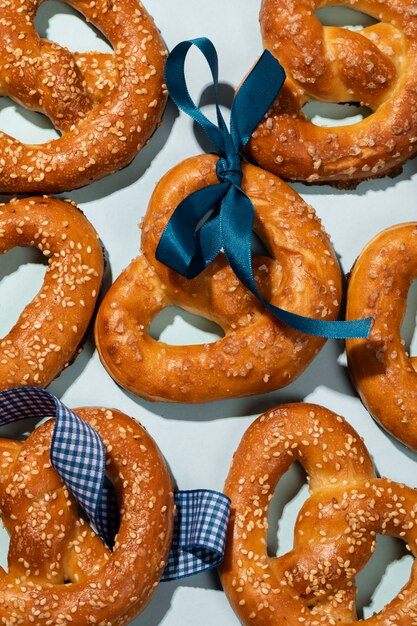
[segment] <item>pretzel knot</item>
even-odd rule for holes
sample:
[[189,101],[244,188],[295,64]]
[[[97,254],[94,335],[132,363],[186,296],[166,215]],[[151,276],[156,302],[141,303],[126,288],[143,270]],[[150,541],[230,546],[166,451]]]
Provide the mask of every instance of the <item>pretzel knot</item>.
[[69,0],[69,4],[79,11],[107,37],[114,49],[114,54],[86,53],[72,53],[55,43],[40,39],[32,23],[42,0],[0,0],[0,96],[8,96],[28,108],[45,114],[63,134],[61,138],[38,145],[28,145],[0,132],[0,191],[8,193],[39,191],[61,191],[82,186],[116,171],[129,163],[150,137],[160,120],[166,99],[163,72],[166,50],[151,17],[147,13],[141,3],[134,0]]
[[[357,0],[349,1],[349,7],[366,12],[382,22],[355,32],[341,28],[322,26],[313,11],[324,4],[315,0],[263,0],[260,18],[264,44],[284,65],[288,77],[278,98],[263,122],[253,136],[249,150],[254,159],[267,169],[288,179],[312,182],[356,183],[364,179],[381,176],[398,169],[405,160],[416,153],[417,131],[417,96],[416,81],[417,59],[417,20],[414,6],[395,0],[384,2]],[[365,105],[374,111],[369,117],[354,125],[329,128],[317,127],[305,118],[301,108],[311,99],[334,103],[353,102]]]
[[50,447],[54,421],[49,421],[33,432],[23,444],[8,440],[0,440],[0,505],[3,522],[10,535],[8,573],[0,569],[0,622],[14,626],[30,624],[37,626],[85,626],[89,624],[123,625],[128,623],[143,609],[153,592],[163,572],[171,542],[174,512],[172,484],[164,459],[153,440],[139,424],[118,411],[99,408],[76,409],[77,414],[98,431],[106,447],[107,471],[118,493],[121,520],[113,551],[109,551],[80,516],[75,502],[50,464]]
[[[289,404],[270,411],[255,421],[245,434],[235,454],[224,491],[232,500],[232,514],[226,548],[226,557],[221,570],[222,584],[242,624],[254,626],[270,626],[274,624],[317,626],[322,624],[332,626],[339,622],[350,624],[356,620],[355,577],[368,561],[375,547],[376,534],[387,534],[403,539],[415,556],[417,549],[417,495],[413,489],[376,476],[368,453],[358,434],[340,417],[321,407],[307,404]],[[266,539],[268,507],[278,481],[295,460],[304,466],[310,481],[310,497],[303,506],[296,521],[293,550],[278,558],[268,556]],[[390,624],[409,626],[416,617],[415,564],[412,578],[396,597],[376,615],[362,622],[369,625]]]
[[[143,255],[134,260],[113,285],[103,301],[96,318],[95,337],[101,360],[112,377],[125,388],[147,399],[183,402],[202,402],[269,391],[287,385],[302,372],[324,343],[323,339],[302,334],[277,321],[239,281],[222,254],[196,279],[187,280],[155,259],[156,249],[163,231],[174,210],[186,196],[204,187],[217,184],[216,167],[218,159],[213,155],[202,155],[187,160],[175,167],[161,179],[153,195],[143,224],[142,241]],[[243,164],[242,188],[255,206],[255,230],[272,255],[253,257],[255,280],[264,298],[276,305],[299,314],[320,319],[334,319],[337,315],[341,291],[340,270],[327,236],[313,210],[281,180],[251,165]],[[224,329],[225,337],[209,344],[189,346],[174,346],[152,339],[149,333],[150,323],[161,310],[175,304],[191,312],[214,321]]]

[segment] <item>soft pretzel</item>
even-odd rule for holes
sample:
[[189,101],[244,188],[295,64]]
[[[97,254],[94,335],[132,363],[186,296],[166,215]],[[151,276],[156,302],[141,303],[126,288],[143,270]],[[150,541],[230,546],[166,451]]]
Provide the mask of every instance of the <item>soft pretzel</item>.
[[103,270],[103,255],[97,232],[74,204],[46,197],[35,197],[18,200],[0,206],[0,255],[17,246],[32,246],[38,248],[48,259],[48,266],[42,287],[34,299],[25,308],[13,328],[0,342],[0,390],[21,385],[45,387],[71,362],[83,340],[93,314],[101,285]]
[[[278,98],[249,143],[249,153],[261,166],[287,179],[314,182],[328,182],[346,186],[353,186],[362,180],[397,172],[402,164],[417,153],[417,18],[413,4],[402,0],[360,0],[329,2],[314,0],[263,0],[260,17],[264,45],[278,58],[285,68],[288,77]],[[316,126],[305,118],[301,108],[311,99],[332,103],[357,102],[369,107],[373,113],[361,122],[352,125],[328,128]],[[313,12],[317,9],[330,4],[340,4],[369,14],[382,22],[359,31],[323,26]]]
[[93,24],[108,38],[114,49],[114,55],[95,53],[72,53],[55,43],[39,38],[33,23],[38,8],[43,0],[0,0],[0,96],[7,95],[27,108],[45,113],[63,134],[59,139],[36,145],[25,144],[0,131],[0,191],[8,193],[35,192],[56,192],[80,187],[118,170],[128,164],[151,136],[160,120],[166,101],[163,73],[166,50],[152,19],[138,0],[66,0],[69,4]]
[[[196,279],[187,280],[157,261],[155,257],[156,248],[164,228],[177,205],[189,194],[203,187],[216,183],[216,156],[204,155],[189,159],[175,167],[162,178],[153,195],[142,227],[142,243],[143,255],[134,260],[109,290],[99,310],[95,327],[96,344],[103,364],[114,379],[128,390],[147,399],[183,402],[200,402],[265,392],[287,385],[299,375],[315,356],[324,343],[322,339],[305,335],[281,324],[266,311],[238,280],[222,255]],[[302,315],[324,319],[333,319],[337,316],[341,291],[340,270],[327,236],[312,208],[306,205],[298,195],[279,179],[251,165],[243,164],[243,188],[255,206],[255,231],[264,242],[272,257],[258,257],[253,261],[257,283],[264,296],[274,304]],[[214,321],[224,329],[225,337],[212,343],[194,346],[171,346],[150,338],[149,327],[154,317],[162,310],[173,304],[191,312]]]
[[[406,542],[415,557],[417,550],[417,495],[415,490],[376,476],[368,453],[358,434],[340,417],[321,407],[308,404],[288,404],[269,411],[255,421],[245,434],[234,457],[224,491],[231,499],[232,514],[229,526],[225,559],[221,569],[221,581],[232,606],[244,626],[269,626],[280,624],[291,626],[333,626],[337,623],[356,624],[355,576],[365,565],[374,551],[376,534],[392,535]],[[277,483],[294,461],[301,462],[308,475],[311,494],[299,513],[294,530],[294,549],[280,557],[271,557],[267,550],[268,507]],[[417,606],[415,563],[411,579],[395,598],[377,614],[360,622],[368,626],[390,625],[409,626],[413,622]]]
[[172,482],[164,460],[154,441],[137,422],[118,411],[101,408],[76,409],[77,414],[97,430],[106,446],[107,472],[117,491],[121,516],[120,527],[111,553],[80,516],[76,503],[50,464],[50,447],[54,421],[43,424],[22,444],[7,440],[0,440],[0,505],[3,521],[10,535],[7,573],[0,568],[0,621],[5,624],[43,626],[85,626],[89,624],[112,626],[127,624],[144,608],[154,591],[163,572],[172,537],[174,511]]
[[353,339],[346,342],[349,373],[367,409],[387,430],[408,446],[417,451],[417,431],[416,408],[417,380],[416,359],[407,355],[401,336],[401,327],[406,309],[408,291],[417,274],[417,223],[407,223],[391,227],[378,234],[364,249],[357,260],[350,275],[347,302],[347,318],[352,320],[359,310],[362,315],[372,316],[375,322],[368,339]]

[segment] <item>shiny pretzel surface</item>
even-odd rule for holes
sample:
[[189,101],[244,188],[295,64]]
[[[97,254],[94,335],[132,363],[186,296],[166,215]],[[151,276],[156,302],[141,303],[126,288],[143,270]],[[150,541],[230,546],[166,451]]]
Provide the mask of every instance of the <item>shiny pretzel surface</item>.
[[8,203],[0,206],[0,255],[17,246],[38,248],[49,261],[41,289],[32,301],[25,307],[15,325],[0,341],[0,390],[22,385],[45,387],[70,364],[81,347],[94,311],[101,285],[104,266],[103,251],[96,231],[75,204],[47,197],[32,197],[24,199],[15,199]]
[[[365,566],[375,548],[377,534],[386,534],[401,538],[415,556],[417,551],[417,496],[415,490],[375,475],[371,459],[361,438],[343,418],[320,406],[308,404],[288,404],[269,411],[255,421],[246,432],[234,456],[224,491],[232,500],[232,512],[226,548],[226,557],[221,569],[221,581],[232,606],[244,626],[272,626],[278,624],[314,626],[357,623],[355,575]],[[295,460],[302,464],[309,478],[310,496],[301,509],[294,528],[294,549],[280,557],[269,556],[267,546],[268,508],[277,484]],[[370,626],[393,625],[410,626],[415,619],[417,604],[414,561],[411,579],[394,599],[377,614],[360,622]]]
[[36,192],[58,192],[83,186],[118,170],[128,164],[151,136],[160,120],[166,101],[166,93],[163,74],[166,50],[158,31],[142,4],[136,0],[69,0],[68,4],[78,11],[107,37],[114,50],[114,54],[90,53],[73,53],[58,44],[39,37],[33,23],[42,0],[0,0],[0,96],[8,96],[25,107],[46,114],[62,134],[61,138],[36,145],[26,144],[0,131],[0,192],[9,193]]
[[[95,339],[101,360],[112,377],[123,387],[147,399],[180,402],[202,402],[269,391],[287,385],[302,372],[323,345],[324,339],[305,335],[286,326],[272,317],[238,280],[222,255],[197,278],[189,281],[160,263],[155,258],[157,243],[172,213],[184,197],[196,190],[217,182],[215,166],[218,158],[213,155],[203,155],[186,160],[165,175],[156,188],[142,227],[142,255],[133,261],[112,286],[99,309],[95,326]],[[258,287],[266,298],[276,305],[302,315],[323,319],[335,319],[338,312],[341,291],[340,270],[329,240],[313,210],[281,180],[249,164],[243,164],[243,188],[253,202],[255,210],[255,231],[264,242],[271,255],[254,257],[254,269]],[[205,345],[175,346],[154,339],[149,335],[150,323],[161,310],[176,304],[186,310],[214,321],[224,329],[225,337]]]
[[23,444],[15,441],[0,439],[0,510],[4,524],[10,536],[7,572],[0,568],[0,620],[5,624],[43,626],[84,626],[91,624],[121,626],[130,622],[147,604],[163,572],[171,542],[174,511],[171,479],[164,460],[154,441],[137,422],[118,411],[101,408],[76,409],[77,414],[97,430],[106,448],[107,472],[117,491],[120,511],[120,526],[112,552],[107,548],[80,515],[76,503],[49,462],[53,421],[48,421],[33,432]]
[[[381,22],[358,31],[322,25],[313,11],[335,3],[315,0],[263,0],[260,17],[264,45],[278,58],[285,68],[288,76],[283,89],[275,103],[254,135],[249,148],[250,155],[263,167],[287,179],[316,183],[327,182],[342,186],[354,186],[362,180],[398,172],[402,164],[417,153],[417,97],[416,92],[417,48],[417,20],[414,3],[398,0],[388,0],[382,3],[374,0],[337,1],[337,5],[345,6],[369,14]],[[316,126],[305,117],[302,108],[310,100],[335,103],[352,102],[366,105],[373,113],[358,123],[346,126],[326,127]]]

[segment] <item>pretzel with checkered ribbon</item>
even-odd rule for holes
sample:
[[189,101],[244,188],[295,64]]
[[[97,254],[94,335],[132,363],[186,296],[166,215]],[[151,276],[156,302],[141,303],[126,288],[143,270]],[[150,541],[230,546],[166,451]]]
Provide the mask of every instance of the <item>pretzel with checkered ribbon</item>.
[[0,507],[3,521],[10,535],[8,573],[0,569],[0,621],[9,624],[32,624],[36,626],[83,626],[90,624],[122,625],[128,623],[144,608],[163,573],[172,539],[174,511],[172,482],[164,460],[154,441],[137,422],[118,411],[99,408],[76,409],[79,416],[97,430],[106,448],[107,472],[117,491],[121,518],[113,549],[109,551],[80,516],[76,503],[50,464],[50,447],[54,421],[48,421],[33,432],[23,444],[0,438]]
[[8,193],[41,191],[57,192],[82,186],[118,170],[128,164],[151,136],[160,120],[166,100],[163,72],[166,50],[158,31],[142,4],[136,0],[69,0],[69,4],[81,13],[107,37],[114,49],[114,55],[97,53],[73,53],[57,44],[39,37],[32,23],[42,0],[0,0],[0,96],[8,96],[29,109],[45,113],[63,134],[59,139],[36,145],[25,144],[4,133],[0,132],[0,191]]
[[[375,547],[376,534],[387,534],[400,538],[407,543],[413,555],[417,555],[417,496],[415,490],[376,476],[368,453],[360,437],[342,418],[319,406],[307,404],[288,404],[267,412],[253,423],[245,434],[235,454],[224,492],[231,498],[232,506],[225,557],[221,570],[222,583],[230,601],[241,622],[246,626],[268,626],[284,623],[290,626],[335,625],[338,621],[349,625],[356,621],[355,577],[368,561]],[[303,506],[296,521],[294,549],[279,558],[268,556],[266,539],[268,507],[278,481],[295,460],[304,466],[310,481],[310,497]],[[368,626],[385,625],[410,626],[417,614],[416,567],[414,562],[412,577],[398,595],[378,613],[362,622]]]
[[[260,19],[264,44],[280,61],[287,72],[287,80],[277,100],[254,135],[249,147],[250,154],[261,166],[287,179],[311,182],[327,182],[345,186],[353,186],[362,180],[398,172],[402,163],[417,153],[417,14],[413,3],[394,0],[379,2],[375,0],[354,0],[350,2],[321,2],[317,0],[263,0]],[[311,99],[332,103],[355,102],[368,106],[373,112],[369,117],[353,125],[328,128],[316,126],[305,118],[301,108]],[[315,9],[330,4],[345,5],[378,18],[382,22],[355,32],[347,29],[323,26],[314,14]]]

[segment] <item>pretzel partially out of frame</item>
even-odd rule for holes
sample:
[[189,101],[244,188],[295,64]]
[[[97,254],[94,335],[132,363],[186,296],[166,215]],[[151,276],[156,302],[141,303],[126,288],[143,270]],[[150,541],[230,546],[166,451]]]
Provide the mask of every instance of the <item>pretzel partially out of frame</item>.
[[154,591],[164,570],[172,538],[174,511],[172,481],[161,453],[153,440],[137,422],[118,411],[101,408],[76,409],[77,414],[97,430],[106,446],[107,471],[117,490],[121,520],[113,551],[109,551],[98,537],[81,518],[76,503],[49,462],[53,421],[49,421],[35,430],[23,444],[0,438],[0,505],[3,522],[10,535],[7,573],[0,567],[0,623],[16,626],[85,626],[92,625],[121,626],[130,622],[144,608]]
[[163,74],[166,50],[158,31],[142,4],[136,0],[67,0],[69,4],[93,24],[108,38],[114,49],[114,54],[88,53],[73,53],[59,45],[39,37],[33,23],[42,0],[0,0],[0,96],[8,96],[27,108],[44,113],[64,135],[58,139],[35,145],[26,144],[0,131],[0,192],[11,193],[36,192],[57,192],[82,186],[118,170],[128,164],[151,136],[160,120],[166,101],[166,93]]
[[[377,478],[368,452],[360,437],[344,419],[319,406],[307,404],[288,404],[269,411],[255,421],[246,432],[235,454],[224,491],[231,499],[232,514],[229,527],[225,559],[221,571],[222,584],[243,626],[301,626],[334,626],[338,623],[356,624],[355,576],[366,564],[374,550],[377,534],[393,535],[406,542],[413,555],[417,555],[417,495],[415,490],[383,478]],[[310,496],[301,509],[295,525],[294,549],[280,557],[269,556],[267,546],[268,508],[277,483],[294,461],[300,461],[309,476]],[[378,613],[360,623],[366,626],[412,626],[417,613],[416,564],[414,560],[411,579],[394,599]]]
[[[417,152],[417,19],[414,3],[400,0],[292,0],[263,0],[260,17],[264,45],[281,61],[287,73],[287,80],[277,100],[255,133],[249,147],[250,154],[262,167],[286,179],[307,181],[313,183],[327,182],[342,186],[353,186],[362,180],[397,172],[402,164]],[[369,117],[353,125],[326,128],[314,125],[305,116],[301,108],[311,99],[334,103],[352,102],[364,104],[374,112]],[[355,32],[347,29],[323,26],[313,11],[319,8],[334,4],[347,6],[370,15],[382,22]]]

